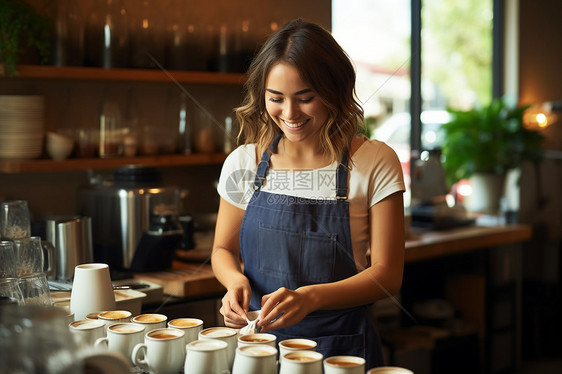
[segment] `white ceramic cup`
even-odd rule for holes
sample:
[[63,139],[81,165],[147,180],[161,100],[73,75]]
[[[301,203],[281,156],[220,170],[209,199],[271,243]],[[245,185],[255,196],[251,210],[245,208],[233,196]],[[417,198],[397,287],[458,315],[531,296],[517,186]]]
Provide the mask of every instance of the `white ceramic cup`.
[[228,367],[231,368],[233,364],[236,350],[237,346],[237,331],[234,329],[226,327],[214,327],[205,329],[199,332],[199,340],[207,340],[211,339],[223,341],[228,344],[227,353],[228,363]]
[[296,339],[287,339],[280,341],[278,346],[280,354],[280,357],[290,352],[304,350],[316,351],[317,344],[315,341],[308,339],[304,339],[298,338]]
[[325,374],[365,374],[365,359],[360,357],[354,356],[345,356],[334,356],[326,358],[323,363],[324,369]]
[[99,314],[103,312],[104,311],[98,311],[100,312],[96,312],[88,313],[85,318],[85,319],[92,320],[98,320],[99,318],[98,319]]
[[368,374],[414,374],[414,372],[408,369],[400,367],[388,366],[383,366],[385,367],[380,367],[371,369],[366,373]]
[[248,346],[265,345],[272,346],[270,347],[276,348],[276,336],[272,334],[266,333],[254,333],[256,334],[239,335],[237,341],[238,339],[238,347]]
[[88,314],[94,312],[112,310],[116,309],[115,298],[110,276],[108,265],[100,263],[91,263],[76,266],[71,294],[70,311],[74,313],[76,320],[80,320],[85,319]]
[[70,312],[70,303],[69,299],[64,301],[54,302],[53,305],[54,306],[63,310],[66,314],[66,319],[68,324],[75,321],[75,318],[74,313]]
[[144,343],[137,344],[133,349],[131,356],[132,363],[143,369],[152,373],[165,374],[176,374],[180,372],[185,363],[186,348],[184,344],[184,332],[180,330],[172,328],[159,328],[151,331],[145,334]]
[[92,347],[97,340],[105,336],[105,324],[103,321],[95,320],[80,320],[69,323],[69,329],[78,347]]
[[122,354],[116,352],[96,350],[84,350],[79,353],[79,359],[83,362],[84,373],[109,374],[123,374],[136,373],[133,368],[129,358],[125,358]]
[[105,348],[111,351],[120,353],[130,360],[133,349],[136,345],[142,343],[144,339],[144,326],[138,325],[131,323],[117,323],[108,327],[106,331],[107,333],[107,337],[103,337],[96,340],[94,344],[95,348]]
[[261,344],[257,345],[241,346],[237,348],[232,370],[232,374],[277,374],[277,349],[268,345]]
[[145,326],[145,334],[153,330],[157,329],[166,328],[167,316],[163,314],[151,313],[142,314],[135,316],[131,318],[131,322]]
[[307,350],[305,351],[293,351],[288,353],[281,357],[280,369],[279,374],[322,374],[322,366],[323,355],[314,351]]
[[210,339],[206,340],[196,340],[186,345],[186,355],[184,367],[184,374],[223,374],[228,373],[231,367],[228,363],[227,351],[228,347],[228,343],[219,340]]
[[203,321],[199,319],[193,318],[178,318],[167,322],[168,327],[179,329],[185,332],[184,339],[184,344],[186,345],[193,341],[197,340],[199,332],[203,330]]
[[131,312],[124,310],[110,310],[106,311],[98,313],[98,319],[104,322],[107,328],[113,324],[121,322],[124,323],[130,322],[130,318],[132,314]]

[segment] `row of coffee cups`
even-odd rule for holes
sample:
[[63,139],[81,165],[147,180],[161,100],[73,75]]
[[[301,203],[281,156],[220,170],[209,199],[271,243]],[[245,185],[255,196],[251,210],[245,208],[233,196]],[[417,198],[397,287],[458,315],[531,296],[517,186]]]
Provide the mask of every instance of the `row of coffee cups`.
[[[268,374],[331,373],[365,373],[365,361],[362,357],[348,356],[336,356],[325,358],[316,351],[317,342],[309,339],[289,339],[278,342],[275,334],[261,333],[241,335],[238,330],[226,327],[217,327],[203,328],[203,321],[195,318],[179,318],[168,321],[166,315],[154,313],[132,316],[130,312],[116,310],[89,314],[85,320],[74,321],[69,324],[69,328],[79,346],[118,352],[129,359],[131,364],[151,373],[179,373],[183,368],[184,374],[217,373],[249,374],[254,373]],[[372,373],[413,373],[394,368],[395,371],[372,371]]]

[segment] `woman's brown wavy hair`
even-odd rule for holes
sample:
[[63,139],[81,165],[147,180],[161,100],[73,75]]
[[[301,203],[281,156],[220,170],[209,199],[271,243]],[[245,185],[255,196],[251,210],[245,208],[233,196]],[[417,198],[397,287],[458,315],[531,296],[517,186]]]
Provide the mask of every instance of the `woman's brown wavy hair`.
[[248,71],[248,79],[244,87],[245,95],[242,105],[234,110],[240,125],[238,139],[246,144],[255,142],[259,156],[272,143],[275,136],[282,132],[267,113],[265,103],[265,90],[266,80],[272,67],[281,62],[290,64],[297,69],[303,82],[312,88],[329,110],[328,120],[321,131],[320,140],[321,150],[327,154],[332,161],[339,161],[345,152],[349,157],[349,150],[353,137],[359,133],[363,122],[363,110],[356,99],[355,88],[355,70],[348,56],[328,31],[318,25],[298,19],[289,22],[268,39],[253,60]]

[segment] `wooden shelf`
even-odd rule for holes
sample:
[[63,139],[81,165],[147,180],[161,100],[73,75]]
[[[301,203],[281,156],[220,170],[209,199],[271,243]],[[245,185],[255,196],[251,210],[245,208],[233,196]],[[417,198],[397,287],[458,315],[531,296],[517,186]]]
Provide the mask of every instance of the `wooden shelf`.
[[5,173],[51,172],[70,171],[75,171],[93,169],[97,170],[106,169],[110,169],[126,165],[138,165],[159,167],[182,166],[211,165],[221,164],[226,159],[226,155],[222,153],[200,153],[202,154],[180,155],[166,155],[148,156],[128,158],[117,158],[103,159],[99,158],[79,159],[80,158],[55,161],[46,159],[34,160],[0,160],[0,172]]
[[180,83],[199,84],[205,84],[242,85],[246,79],[246,74],[236,73],[202,72],[182,71],[170,71],[139,69],[125,69],[121,68],[109,69],[90,67],[64,67],[29,65],[19,65],[17,68],[19,75],[14,79],[42,79],[65,80],[108,81],[163,82],[169,82],[176,81]]

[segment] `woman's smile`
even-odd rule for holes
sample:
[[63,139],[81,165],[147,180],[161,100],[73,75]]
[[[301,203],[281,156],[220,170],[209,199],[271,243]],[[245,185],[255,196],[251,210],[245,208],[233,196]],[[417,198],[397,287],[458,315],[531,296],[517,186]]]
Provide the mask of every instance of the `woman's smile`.
[[303,126],[308,120],[309,119],[298,122],[281,119],[285,124],[288,127],[292,129],[297,129]]

